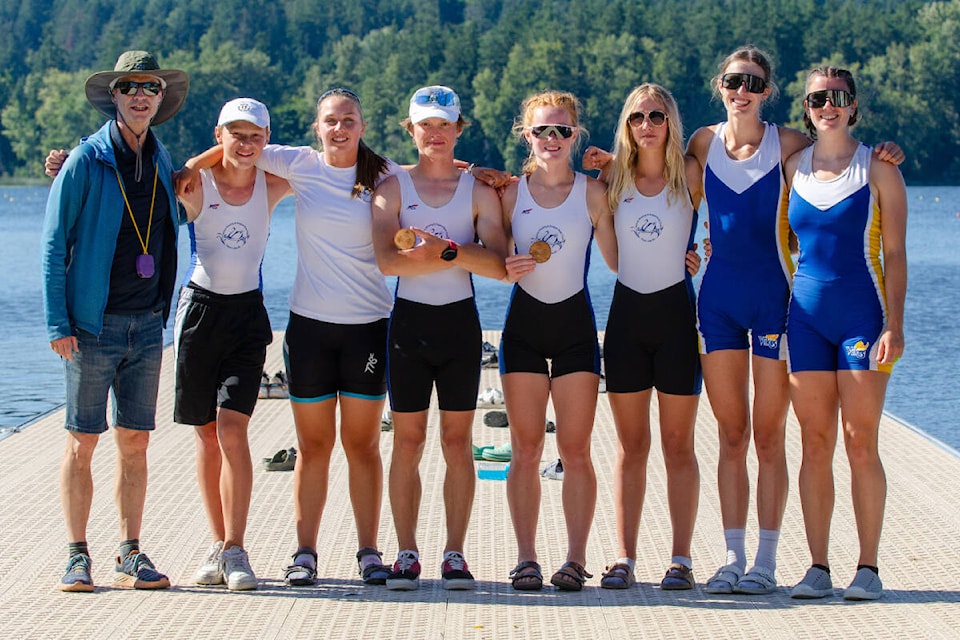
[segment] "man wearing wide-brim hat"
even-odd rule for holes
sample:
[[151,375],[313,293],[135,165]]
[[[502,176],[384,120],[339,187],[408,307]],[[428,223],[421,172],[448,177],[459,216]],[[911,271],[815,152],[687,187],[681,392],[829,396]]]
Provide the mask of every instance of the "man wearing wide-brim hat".
[[52,350],[63,359],[66,383],[66,449],[61,468],[61,497],[69,542],[69,562],[59,586],[62,591],[94,591],[86,531],[93,495],[91,462],[100,434],[107,430],[107,396],[112,394],[114,435],[117,446],[117,497],[121,540],[113,581],[114,586],[144,589],[167,588],[170,583],[140,549],[139,539],[147,482],[146,449],[154,425],[162,348],[162,331],[168,315],[176,276],[178,226],[184,218],[175,197],[171,157],[150,128],[171,118],[183,105],[190,80],[183,71],[161,69],[154,56],[145,51],[127,51],[119,57],[113,71],[95,73],[87,79],[85,90],[89,102],[110,120],[71,151],[51,188],[47,204],[42,247],[43,290],[47,330]]

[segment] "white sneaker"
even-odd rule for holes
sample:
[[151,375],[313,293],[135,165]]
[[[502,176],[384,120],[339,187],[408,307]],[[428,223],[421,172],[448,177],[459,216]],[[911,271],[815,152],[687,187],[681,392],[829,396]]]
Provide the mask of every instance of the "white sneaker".
[[205,585],[218,585],[224,583],[224,578],[220,568],[220,558],[222,550],[223,541],[217,541],[210,547],[207,557],[204,562],[195,573],[194,580],[196,584]]
[[504,404],[504,399],[502,391],[499,389],[489,387],[478,395],[477,402],[477,407],[485,407],[489,408],[501,406]]
[[289,394],[285,372],[281,370],[276,372],[270,381],[269,390],[269,398],[274,399],[285,399],[289,398]]
[[558,459],[548,464],[540,473],[541,477],[557,480],[563,480],[564,476],[564,472],[561,459]]
[[257,580],[250,565],[247,552],[235,544],[228,549],[223,550],[220,555],[220,565],[222,574],[229,590],[255,590],[257,586]]
[[810,566],[801,582],[794,586],[791,592],[791,598],[798,599],[817,599],[833,595],[833,587],[831,577],[829,573],[820,568]]
[[882,594],[882,583],[877,573],[867,568],[860,568],[855,575],[853,580],[844,593],[844,600],[875,600],[880,598]]
[[270,398],[269,387],[270,389],[270,376],[264,371],[261,376],[261,380],[258,395],[258,399],[266,399]]

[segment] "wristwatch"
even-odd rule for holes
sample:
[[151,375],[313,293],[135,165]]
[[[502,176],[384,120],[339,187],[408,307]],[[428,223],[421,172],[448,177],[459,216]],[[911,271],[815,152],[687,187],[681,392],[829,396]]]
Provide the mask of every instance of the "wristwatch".
[[452,261],[456,259],[458,255],[458,244],[452,240],[448,240],[448,246],[444,248],[440,255],[441,259],[448,262]]

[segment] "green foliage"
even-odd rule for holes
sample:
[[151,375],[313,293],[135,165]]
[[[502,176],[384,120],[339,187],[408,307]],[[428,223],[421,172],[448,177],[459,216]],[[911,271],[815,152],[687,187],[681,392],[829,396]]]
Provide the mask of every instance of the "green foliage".
[[721,105],[711,97],[711,80],[723,55],[746,42],[762,47],[774,57],[781,97],[765,107],[764,118],[798,126],[806,70],[827,59],[855,68],[863,117],[855,134],[869,143],[894,139],[908,154],[903,173],[913,182],[960,182],[960,0],[555,0],[281,0],[265,5],[236,0],[197,3],[184,0],[0,0],[0,175],[37,175],[47,149],[71,146],[103,121],[84,99],[83,82],[91,70],[109,69],[123,49],[139,48],[154,51],[164,66],[180,68],[191,74],[190,94],[181,113],[157,132],[178,162],[207,147],[221,103],[241,94],[257,98],[271,106],[273,142],[313,145],[316,98],[329,87],[344,86],[361,95],[367,121],[366,140],[374,149],[402,163],[415,160],[415,149],[399,122],[405,117],[409,95],[420,86],[445,83],[460,94],[469,125],[458,142],[458,157],[517,171],[527,151],[510,131],[523,97],[545,88],[570,90],[581,99],[591,144],[609,148],[624,96],[638,83],[654,80],[670,89],[678,101],[687,134],[724,116]]

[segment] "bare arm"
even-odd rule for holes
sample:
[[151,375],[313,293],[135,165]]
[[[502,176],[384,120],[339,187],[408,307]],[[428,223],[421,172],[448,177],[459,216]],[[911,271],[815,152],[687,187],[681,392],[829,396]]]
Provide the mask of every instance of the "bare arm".
[[584,152],[581,161],[584,170],[599,170],[600,172],[598,179],[604,182],[608,182],[609,175],[613,158],[613,153],[594,146],[589,146]]
[[391,176],[379,185],[374,193],[371,204],[373,220],[373,243],[379,269],[386,276],[410,276],[421,275],[452,267],[453,263],[440,260],[439,255],[448,244],[446,240],[441,239],[421,229],[413,229],[417,236],[417,244],[411,249],[399,250],[394,243],[394,237],[399,228],[399,220],[401,201],[401,192],[399,182],[396,177]]
[[606,186],[603,182],[590,178],[587,185],[587,201],[588,211],[594,226],[597,245],[609,269],[616,274],[618,269],[618,248],[613,221],[613,216],[608,204]]
[[884,284],[886,303],[886,325],[878,343],[878,364],[892,364],[898,360],[904,351],[903,323],[905,298],[907,283],[907,266],[905,244],[907,212],[907,202],[905,185],[899,170],[893,165],[881,162],[871,163],[870,176],[871,189],[875,190],[881,218],[881,236],[883,256]]
[[516,283],[524,276],[534,270],[537,264],[530,254],[515,254],[509,248],[513,242],[512,229],[512,215],[515,207],[518,190],[517,184],[513,183],[507,187],[501,199],[502,224],[508,249],[505,261],[506,274],[503,280],[510,283]]

